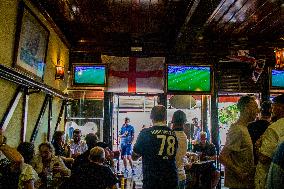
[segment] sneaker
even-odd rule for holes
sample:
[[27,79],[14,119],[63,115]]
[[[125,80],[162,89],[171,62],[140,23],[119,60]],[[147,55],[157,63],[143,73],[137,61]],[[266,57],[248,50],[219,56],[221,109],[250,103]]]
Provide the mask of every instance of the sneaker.
[[136,170],[132,169],[132,174],[133,176],[136,175],[135,171]]
[[128,170],[126,168],[123,173],[125,178],[129,177],[128,176]]

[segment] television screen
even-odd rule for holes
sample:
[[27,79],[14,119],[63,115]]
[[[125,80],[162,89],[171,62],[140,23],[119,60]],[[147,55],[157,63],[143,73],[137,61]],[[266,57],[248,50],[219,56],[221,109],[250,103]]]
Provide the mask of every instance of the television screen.
[[271,76],[271,87],[276,88],[284,88],[284,70],[278,70],[272,69]]
[[106,65],[74,65],[73,68],[73,84],[76,85],[97,86],[105,86],[106,84]]
[[204,92],[206,93],[211,92],[211,67],[209,66],[198,66],[176,65],[168,65],[167,70],[167,85],[168,91],[177,92],[179,91],[184,92],[198,92],[200,93]]

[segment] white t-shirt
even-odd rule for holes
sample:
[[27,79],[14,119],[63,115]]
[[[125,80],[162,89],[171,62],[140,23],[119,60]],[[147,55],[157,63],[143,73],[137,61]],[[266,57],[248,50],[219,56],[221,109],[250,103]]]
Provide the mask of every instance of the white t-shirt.
[[[247,127],[247,125],[238,124],[234,123],[236,124],[232,124],[227,134],[226,141],[225,145],[223,149],[230,153],[230,157],[235,165],[237,167],[245,172],[250,174],[254,174],[254,170],[255,166],[254,165],[253,150],[253,146]],[[248,188],[252,186],[253,185],[253,181],[248,180],[250,179],[239,181],[241,180],[237,177],[235,172],[230,169],[230,167],[225,167],[225,180],[224,184],[226,187],[233,188]]]
[[[259,150],[260,153],[271,158],[272,158],[278,144],[284,141],[284,118],[281,118],[275,122],[270,125],[262,136],[262,142],[261,146]],[[264,189],[266,184],[267,175],[269,170],[270,165],[265,165],[259,162],[257,165],[256,169],[255,182],[256,189]]]
[[39,179],[38,175],[31,165],[24,163],[23,164],[21,168],[21,173],[19,177],[19,180],[18,189],[22,189],[24,188],[24,184],[26,181],[33,180],[35,184]]
[[178,141],[178,147],[176,155],[176,163],[178,171],[178,177],[179,181],[185,180],[186,178],[185,170],[184,169],[184,163],[187,150],[188,144],[187,137],[184,131],[175,131],[176,136]]

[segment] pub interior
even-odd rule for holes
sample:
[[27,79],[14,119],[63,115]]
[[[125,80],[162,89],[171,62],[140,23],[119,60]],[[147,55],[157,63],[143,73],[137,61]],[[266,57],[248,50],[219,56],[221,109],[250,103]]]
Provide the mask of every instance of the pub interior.
[[[226,143],[226,137],[231,125],[239,119],[238,101],[246,95],[254,96],[259,108],[264,101],[272,101],[274,97],[284,93],[284,4],[282,0],[101,0],[1,0],[0,5],[0,94],[1,98],[0,114],[1,118],[0,131],[0,188],[26,188],[25,184],[31,184],[35,188],[73,188],[69,183],[74,176],[77,155],[86,151],[90,141],[96,140],[96,145],[103,148],[114,177],[109,176],[108,182],[115,182],[108,188],[143,188],[143,157],[135,160],[126,175],[121,147],[124,136],[122,129],[127,117],[134,130],[132,141],[132,147],[139,139],[138,135],[145,130],[153,128],[152,108],[158,105],[164,106],[166,110],[165,127],[174,128],[173,116],[179,109],[187,115],[183,127],[187,142],[184,168],[186,176],[185,184],[182,188],[226,188],[225,167],[219,160],[219,155]],[[39,165],[44,167],[44,156],[40,156],[42,164],[31,164],[21,152],[20,146],[25,142],[34,150],[28,153],[37,155],[55,148],[56,154],[55,136],[59,136],[60,154],[53,165],[57,171],[50,174],[40,174]],[[13,163],[21,162],[37,175],[27,180],[35,183],[22,182],[20,172],[14,182],[6,181],[4,166],[7,158]],[[195,146],[201,142],[203,136],[207,144],[213,145],[214,153],[204,159]],[[88,150],[90,162],[96,162],[100,148]],[[98,175],[94,188],[107,188],[99,184],[104,177]],[[79,149],[71,147],[77,139],[80,143]],[[88,188],[88,182],[81,187]],[[256,115],[255,120],[260,119],[260,115]],[[55,158],[53,154],[49,156]]]

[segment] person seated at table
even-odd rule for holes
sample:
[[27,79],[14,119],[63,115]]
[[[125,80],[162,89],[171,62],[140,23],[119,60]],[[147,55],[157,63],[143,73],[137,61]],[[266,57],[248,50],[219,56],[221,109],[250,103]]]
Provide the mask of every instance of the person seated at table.
[[55,131],[54,135],[53,136],[52,142],[51,142],[55,150],[55,156],[59,156],[63,160],[67,167],[68,166],[70,168],[74,162],[74,159],[69,156],[71,156],[70,151],[70,147],[69,145],[65,143],[64,138],[64,132],[62,131]]
[[70,179],[69,180],[62,189],[94,189],[92,188],[100,189],[113,188],[111,189],[117,188],[116,186],[118,182],[118,180],[115,175],[108,166],[103,165],[103,164],[105,160],[105,150],[102,148],[97,146],[93,148],[92,148],[89,153],[89,162],[85,164],[82,165],[78,171],[71,175]]
[[114,156],[115,152],[111,150],[108,146],[110,146],[107,143],[103,142],[98,142],[96,146],[103,148],[105,152],[105,161],[102,163],[106,166],[110,166],[108,167],[114,172],[116,172],[114,162]]
[[[215,145],[207,141],[207,133],[205,132],[201,132],[200,135],[200,142],[194,145],[193,148],[193,152],[198,153],[200,157],[200,161],[205,161],[212,160],[216,161],[217,159],[217,155]],[[211,184],[212,188],[215,188],[219,182],[220,174],[216,167],[215,167],[213,163],[212,163],[210,167],[211,169]]]
[[88,133],[85,138],[88,149],[88,150],[83,153],[79,155],[75,158],[74,163],[72,167],[72,175],[77,170],[81,168],[82,165],[89,162],[89,158],[90,150],[97,145],[97,144],[99,140],[96,134],[92,133]]
[[21,189],[34,189],[35,187],[35,182],[37,182],[39,178],[37,174],[30,165],[27,164],[27,163],[19,151],[18,151],[14,148],[9,146],[6,142],[7,141],[6,137],[4,137],[2,128],[1,130],[0,128],[0,188],[3,189],[14,189],[12,188]]
[[[51,143],[41,143],[39,146],[39,154],[34,157],[31,163],[31,164],[40,177],[42,182],[42,186],[40,187],[44,188],[49,184],[55,187],[58,187],[65,179],[65,178],[70,176],[71,175],[71,171],[66,167],[63,161],[59,156],[55,156],[54,153],[54,149]],[[52,181],[48,180],[50,175],[54,175],[52,177]]]
[[80,129],[75,129],[73,132],[73,138],[70,143],[70,147],[71,157],[75,159],[78,156],[88,150],[88,148],[86,142],[82,140],[81,139],[82,134]]
[[[27,184],[26,180],[27,181],[32,185],[34,185],[34,189],[35,188],[39,188],[37,187],[40,186],[41,182],[36,172],[30,164],[34,156],[35,152],[34,148],[34,144],[29,142],[22,142],[18,145],[17,150],[22,156],[24,161],[24,162],[21,167],[22,173],[22,175],[20,175],[20,180],[19,185],[22,185],[22,188],[25,188],[32,189],[33,187],[30,187],[26,186]],[[22,178],[22,182],[21,180]]]

